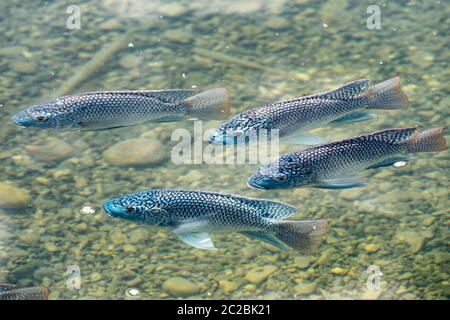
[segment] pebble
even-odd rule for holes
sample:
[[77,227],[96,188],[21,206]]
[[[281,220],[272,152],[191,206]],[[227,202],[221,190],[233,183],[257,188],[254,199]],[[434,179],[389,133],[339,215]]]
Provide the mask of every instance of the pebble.
[[134,166],[157,165],[163,162],[166,158],[165,149],[159,141],[142,138],[133,138],[135,139],[130,139],[119,142],[113,145],[104,151],[103,155],[108,163],[114,166]]
[[382,291],[380,288],[379,290],[373,289],[367,289],[366,292],[365,290],[361,296],[361,300],[376,300],[381,296],[382,292]]
[[425,226],[429,226],[433,224],[435,220],[435,218],[433,217],[429,217],[425,218],[422,222],[423,225]]
[[359,199],[362,197],[363,191],[357,188],[353,189],[351,189],[345,190],[340,192],[340,197],[345,200],[354,200]]
[[137,67],[142,64],[142,57],[134,54],[129,54],[127,55],[126,55],[120,59],[119,64],[121,66],[124,68],[133,68]]
[[188,12],[189,8],[181,4],[177,3],[169,3],[167,4],[163,4],[158,6],[158,10],[159,14],[165,17],[180,17],[184,15]]
[[175,29],[177,30],[168,30],[161,35],[162,40],[168,40],[168,41],[180,44],[186,44],[191,42],[192,40],[192,35],[189,33],[180,29]]
[[414,231],[399,231],[395,234],[394,238],[396,242],[402,242],[406,243],[410,245],[410,253],[416,253],[421,250],[424,241],[424,237],[418,233]]
[[35,72],[37,68],[37,66],[36,64],[32,62],[20,61],[16,61],[11,63],[10,67],[12,71],[17,73],[20,74],[30,74]]
[[171,295],[184,297],[191,296],[200,292],[200,287],[193,282],[185,278],[181,277],[173,277],[168,279],[164,282],[162,287],[165,292]]
[[378,251],[381,247],[381,245],[377,244],[365,244],[363,247],[364,250],[369,253],[374,253]]
[[94,282],[100,281],[102,279],[102,275],[99,273],[95,272],[90,275],[90,280]]
[[238,289],[239,285],[237,283],[225,280],[221,280],[219,283],[219,285],[220,289],[226,293],[230,293]]
[[114,243],[112,244],[119,245],[125,243],[127,240],[126,236],[121,232],[119,231],[112,231],[110,235],[111,241]]
[[68,158],[72,155],[73,151],[73,147],[64,141],[56,138],[48,138],[42,144],[36,145],[26,145],[24,148],[35,158],[39,160],[48,161],[60,161]]
[[150,233],[149,232],[146,228],[138,228],[138,229],[131,231],[130,234],[129,241],[132,243],[136,243],[144,241],[148,239]]
[[29,193],[26,189],[20,188],[8,183],[0,183],[0,208],[11,209],[23,208],[29,206],[31,201],[31,197]]
[[311,259],[308,257],[296,257],[294,260],[294,262],[295,266],[301,269],[305,269],[308,268],[311,262]]
[[263,282],[271,275],[277,270],[277,267],[272,265],[266,265],[268,266],[258,267],[253,269],[249,271],[246,275],[246,280],[253,283],[259,284]]
[[277,30],[281,30],[285,29],[289,27],[289,21],[286,19],[282,17],[271,17],[273,18],[269,18],[266,22],[266,26],[272,29]]
[[296,294],[303,295],[309,294],[313,293],[316,289],[316,285],[313,283],[301,283],[294,286],[294,290]]
[[330,270],[331,273],[336,275],[340,275],[345,273],[345,270],[339,267],[335,267],[337,268],[332,268],[334,269]]

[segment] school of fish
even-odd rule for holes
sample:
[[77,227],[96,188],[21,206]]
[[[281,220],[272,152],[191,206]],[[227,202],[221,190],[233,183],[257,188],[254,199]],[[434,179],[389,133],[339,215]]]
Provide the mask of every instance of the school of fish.
[[[250,109],[234,116],[215,129],[208,141],[213,144],[232,145],[242,142],[247,143],[251,135],[268,134],[276,129],[283,142],[314,146],[299,151],[283,155],[277,160],[260,167],[248,179],[247,186],[258,189],[286,189],[302,187],[310,187],[330,189],[343,189],[363,186],[364,171],[409,161],[413,153],[442,151],[447,149],[443,127],[420,130],[416,127],[388,129],[343,140],[327,143],[319,137],[310,135],[309,131],[323,126],[348,124],[368,120],[375,116],[369,113],[378,109],[403,109],[409,106],[408,98],[400,88],[399,76],[370,86],[369,80],[363,79],[352,82],[333,90]],[[263,241],[283,250],[291,248],[310,253],[319,246],[330,224],[328,220],[298,220],[290,218],[299,211],[290,205],[270,200],[246,198],[242,196],[208,191],[174,190],[157,189],[126,195],[104,202],[103,209],[109,216],[168,230],[184,243],[199,249],[216,249],[210,233],[237,232],[250,238]],[[150,122],[154,123],[194,118],[199,119],[227,119],[230,113],[230,99],[228,91],[222,87],[198,93],[192,90],[175,89],[165,90],[93,92],[57,98],[28,108],[14,115],[11,120],[16,125],[23,128],[39,128],[69,130],[102,130],[141,124]],[[2,297],[23,297],[22,291],[12,291]]]

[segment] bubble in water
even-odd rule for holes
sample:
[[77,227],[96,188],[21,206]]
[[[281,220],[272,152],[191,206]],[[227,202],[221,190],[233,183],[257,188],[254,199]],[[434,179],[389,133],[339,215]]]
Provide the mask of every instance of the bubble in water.
[[394,167],[399,168],[404,166],[408,163],[405,161],[397,161],[399,162],[395,162],[393,165]]
[[128,297],[135,298],[140,296],[141,294],[140,290],[136,288],[130,288],[126,290],[126,294]]
[[79,210],[81,214],[86,215],[92,215],[96,214],[98,210],[98,206],[89,204],[82,206]]

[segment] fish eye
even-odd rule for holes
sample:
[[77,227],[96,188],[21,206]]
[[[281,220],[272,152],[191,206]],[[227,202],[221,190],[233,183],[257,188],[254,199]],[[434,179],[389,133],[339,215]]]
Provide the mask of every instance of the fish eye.
[[286,180],[287,178],[287,176],[285,175],[277,175],[279,176],[275,176],[275,179],[280,182],[282,182]]
[[134,213],[136,210],[136,208],[132,207],[126,207],[125,210],[127,213]]
[[37,116],[36,115],[35,120],[39,122],[43,122],[47,120],[48,119],[47,117],[43,115],[38,115],[40,116]]

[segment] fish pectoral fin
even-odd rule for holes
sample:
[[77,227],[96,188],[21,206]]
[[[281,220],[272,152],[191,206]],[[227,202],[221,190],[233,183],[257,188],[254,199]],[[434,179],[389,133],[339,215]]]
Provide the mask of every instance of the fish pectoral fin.
[[289,248],[288,246],[284,244],[280,241],[274,236],[267,232],[263,231],[243,231],[240,233],[251,239],[254,239],[263,241],[269,244],[282,250],[288,250]]
[[309,145],[316,145],[323,144],[327,142],[326,140],[320,137],[311,135],[297,134],[299,135],[292,135],[287,137],[283,139],[283,143],[284,142],[288,144]]
[[176,236],[182,241],[187,244],[191,246],[199,249],[212,250],[218,250],[214,245],[213,241],[211,239],[209,234],[205,232],[202,232],[198,233],[175,233]]
[[355,112],[350,114],[349,114],[339,118],[331,122],[331,124],[336,125],[346,124],[370,120],[375,118],[377,116],[363,112]]
[[380,162],[375,164],[368,167],[366,168],[369,169],[373,169],[383,167],[387,167],[392,166],[397,167],[401,167],[401,162],[407,162],[411,160],[413,158],[403,157],[393,157]]
[[361,180],[357,177],[347,177],[343,178],[340,178],[324,180],[319,181],[315,186],[316,188],[329,189],[346,189],[351,188],[360,187],[364,186],[364,183],[360,181]]

